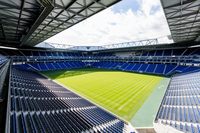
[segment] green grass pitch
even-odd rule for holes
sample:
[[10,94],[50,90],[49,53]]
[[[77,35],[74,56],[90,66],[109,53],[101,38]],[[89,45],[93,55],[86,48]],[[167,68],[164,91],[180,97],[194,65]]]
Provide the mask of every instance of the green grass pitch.
[[133,116],[140,108],[148,97],[153,91],[155,87],[163,78],[158,76],[139,74],[127,72],[115,71],[102,70],[94,69],[80,69],[78,70],[73,70],[65,71],[67,70],[49,72],[42,73],[62,84],[78,94],[83,96],[97,104],[103,107],[124,119],[125,120],[130,121]]

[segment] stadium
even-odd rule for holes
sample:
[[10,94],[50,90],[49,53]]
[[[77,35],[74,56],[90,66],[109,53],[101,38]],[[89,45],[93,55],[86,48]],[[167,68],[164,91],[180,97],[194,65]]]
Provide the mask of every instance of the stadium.
[[[45,40],[67,29],[67,30],[81,22],[120,2],[120,0],[0,0],[0,113],[0,132],[11,133],[182,133],[200,133],[200,40],[200,0],[160,0],[171,34],[172,43],[159,43],[158,39],[150,39],[112,44],[99,46],[76,46],[45,42]],[[40,47],[36,47],[39,43]]]

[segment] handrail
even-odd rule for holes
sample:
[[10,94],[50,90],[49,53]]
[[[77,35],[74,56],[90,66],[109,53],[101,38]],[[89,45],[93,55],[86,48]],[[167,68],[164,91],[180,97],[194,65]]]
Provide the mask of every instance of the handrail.
[[11,73],[12,63],[12,59],[10,60],[9,71],[9,83],[8,87],[7,102],[6,117],[5,124],[6,122],[5,127],[5,133],[10,133],[10,103],[11,105],[10,101],[11,91],[10,93],[11,89],[10,91],[11,81]]

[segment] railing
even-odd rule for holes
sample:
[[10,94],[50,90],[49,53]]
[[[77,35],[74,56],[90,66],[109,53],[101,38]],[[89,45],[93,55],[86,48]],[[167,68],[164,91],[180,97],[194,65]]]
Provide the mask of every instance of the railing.
[[99,61],[117,61],[126,62],[147,63],[145,62],[151,63],[155,63],[166,64],[164,63],[173,64],[179,64],[187,66],[193,65],[196,66],[200,66],[200,56],[196,56],[197,55],[193,56],[134,56],[128,57],[110,56],[70,56],[25,56],[16,56],[12,57],[15,64],[21,64],[29,62],[46,62],[65,61],[81,61],[85,62],[86,61],[90,61],[90,62],[98,60]]
[[9,79],[8,80],[9,84],[8,87],[7,102],[6,114],[5,127],[5,133],[10,133],[10,108],[11,100],[10,102],[11,92],[11,76],[12,72],[11,74],[12,64],[11,66],[12,62],[12,58],[9,64],[9,71],[8,69],[9,73],[8,72],[9,76]]
[[5,132],[7,128],[5,127],[7,126],[6,122],[8,117],[6,116],[9,115],[8,113],[7,115],[7,106],[9,109],[10,105],[8,102],[9,100],[8,96],[9,98],[8,94],[10,93],[8,93],[9,89],[8,88],[8,84],[6,84],[10,81],[8,81],[9,77],[8,72],[9,74],[10,60],[11,59],[7,59],[7,62],[6,60],[0,69],[0,99],[1,105],[0,109],[1,113],[0,116],[1,114],[0,119],[1,117],[0,121],[3,123],[0,125],[0,132]]

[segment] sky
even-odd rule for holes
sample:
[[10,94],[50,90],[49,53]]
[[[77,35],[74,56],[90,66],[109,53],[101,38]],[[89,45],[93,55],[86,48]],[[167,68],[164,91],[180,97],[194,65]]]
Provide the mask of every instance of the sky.
[[171,34],[170,33],[169,29],[163,10],[161,6],[160,0],[123,0],[116,4],[81,22],[46,40],[45,42],[64,44],[79,46],[98,46],[118,43],[135,41],[158,38],[159,43],[168,43],[173,42],[166,37]]

